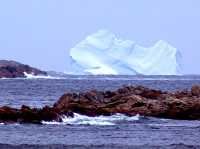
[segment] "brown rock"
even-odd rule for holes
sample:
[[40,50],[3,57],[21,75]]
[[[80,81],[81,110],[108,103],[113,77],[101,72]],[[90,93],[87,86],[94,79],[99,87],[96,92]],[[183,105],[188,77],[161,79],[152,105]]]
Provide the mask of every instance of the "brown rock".
[[55,107],[59,107],[61,112],[65,110],[87,115],[89,116],[106,115],[111,115],[117,113],[121,113],[129,115],[142,114],[142,115],[159,117],[177,119],[200,119],[200,111],[198,111],[200,108],[200,100],[193,98],[190,94],[182,92],[170,93],[154,90],[139,86],[140,87],[133,87],[125,87],[113,92],[109,91],[104,93],[98,92],[98,94],[101,94],[103,100],[95,101],[98,99],[97,95],[97,91],[93,91],[85,93],[80,96],[76,96],[76,101],[70,94],[66,95],[59,100],[55,105]]
[[150,116],[166,118],[177,119],[186,119],[191,120],[195,119],[200,120],[200,97],[198,97],[199,93],[199,87],[195,86],[191,89],[191,93],[187,91],[181,91],[174,93],[163,92],[158,90],[154,90],[139,86],[140,87],[136,87],[131,86],[129,87],[124,87],[116,91],[112,91],[100,92],[95,90],[84,93],[79,94],[71,93],[65,94],[55,103],[53,107],[46,106],[42,109],[36,108],[31,108],[27,106],[23,105],[21,109],[17,109],[9,107],[0,107],[0,122],[8,122],[31,123],[41,123],[41,121],[50,121],[54,120],[57,121],[61,121],[61,115],[73,116],[73,113],[77,113],[89,116],[110,115],[114,114],[119,113],[125,114],[129,116],[140,114],[146,116]]
[[191,89],[191,92],[193,96],[197,96],[200,97],[200,87],[196,85],[193,85]]
[[0,78],[8,78],[25,77],[24,72],[31,74],[38,75],[47,75],[47,73],[38,69],[28,66],[30,65],[26,65],[16,62],[16,61],[0,60]]

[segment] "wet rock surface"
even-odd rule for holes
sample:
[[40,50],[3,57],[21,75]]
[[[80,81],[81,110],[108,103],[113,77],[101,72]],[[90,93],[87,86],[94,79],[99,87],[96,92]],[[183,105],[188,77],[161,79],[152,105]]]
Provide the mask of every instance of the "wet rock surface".
[[18,109],[7,107],[5,106],[0,108],[0,121],[6,123],[16,123],[14,122],[23,123],[41,123],[42,120],[47,121],[51,121],[53,120],[60,121],[59,118],[58,114],[54,109],[47,106],[41,109],[31,108],[27,106],[24,105],[20,108],[22,109]]
[[14,61],[2,60],[0,60],[0,78],[24,78],[25,76],[24,72],[29,73],[27,74],[40,75],[46,75],[48,74],[44,71],[42,71],[38,69],[32,67],[28,65],[22,64],[18,62]]
[[200,120],[200,107],[199,86],[193,86],[190,91],[182,90],[184,91],[170,92],[165,92],[158,90],[151,89],[141,86],[127,86],[119,89],[115,91],[100,91],[92,90],[88,92],[82,93],[68,93],[63,95],[52,107],[46,106],[42,108],[31,108],[24,105],[19,109],[3,106],[5,107],[0,107],[0,122],[7,123],[17,122],[22,123],[41,123],[41,121],[62,121],[61,116],[65,115],[73,117],[73,113],[77,113],[93,117],[102,115],[109,116],[118,113],[124,114],[129,116],[133,116],[139,114],[145,116],[150,116],[154,117],[175,119],[186,120]]

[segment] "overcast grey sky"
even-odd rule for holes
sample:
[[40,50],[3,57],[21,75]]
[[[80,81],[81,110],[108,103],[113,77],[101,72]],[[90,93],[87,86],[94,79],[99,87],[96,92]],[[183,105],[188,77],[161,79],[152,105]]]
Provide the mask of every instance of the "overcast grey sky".
[[183,58],[183,62],[184,72],[189,74],[200,73],[200,0],[0,0],[0,59],[11,59],[26,63],[39,68],[49,70],[63,71],[66,70],[68,63],[68,52],[70,48],[90,34],[100,29],[106,29],[110,30],[120,37],[126,39],[131,39],[144,46],[150,46],[160,39],[165,40],[181,51]]

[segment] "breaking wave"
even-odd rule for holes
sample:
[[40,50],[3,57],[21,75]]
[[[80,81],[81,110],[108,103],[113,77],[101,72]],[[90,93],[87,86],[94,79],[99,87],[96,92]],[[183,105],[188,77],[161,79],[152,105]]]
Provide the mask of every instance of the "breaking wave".
[[48,76],[42,75],[37,75],[29,74],[25,72],[24,73],[24,74],[27,80],[28,79],[62,79],[59,77],[55,77],[47,75]]
[[79,115],[81,114],[74,113],[74,117],[70,117],[64,116],[62,118],[62,122],[50,121],[52,122],[42,121],[43,124],[55,124],[78,125],[101,125],[103,126],[108,125],[106,126],[112,125],[116,125],[118,123],[125,121],[135,121],[139,120],[140,116],[138,114],[134,116],[130,117],[127,116],[122,114],[117,114],[110,116],[104,116],[90,117],[83,115]]

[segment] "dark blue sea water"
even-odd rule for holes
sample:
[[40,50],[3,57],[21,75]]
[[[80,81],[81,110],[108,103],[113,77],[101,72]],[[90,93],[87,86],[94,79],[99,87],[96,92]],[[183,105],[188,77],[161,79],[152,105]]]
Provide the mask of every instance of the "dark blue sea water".
[[[111,117],[98,117],[93,119],[79,115],[74,119],[65,119],[66,123],[60,123],[46,122],[42,125],[24,124],[12,124],[8,125],[0,124],[0,148],[81,148],[159,148],[200,148],[200,121],[185,121],[161,119],[148,117],[137,116],[129,118],[122,115],[118,115]],[[70,92],[82,92],[93,89],[102,90],[114,90],[125,85],[142,85],[148,87],[169,91],[174,91],[182,89],[189,89],[194,84],[200,85],[200,76],[183,76],[179,77],[175,76],[151,76],[147,77],[125,76],[70,76],[60,79],[32,79],[0,79],[0,107],[5,105],[15,107],[19,107],[24,104],[35,107],[41,107],[45,105],[52,105],[63,93]]]

